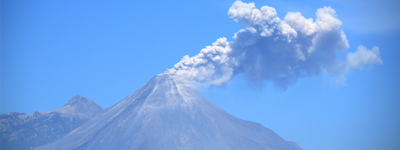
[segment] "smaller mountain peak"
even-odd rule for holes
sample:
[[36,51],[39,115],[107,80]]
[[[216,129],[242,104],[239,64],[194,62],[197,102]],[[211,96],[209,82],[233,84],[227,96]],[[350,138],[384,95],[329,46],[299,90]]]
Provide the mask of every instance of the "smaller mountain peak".
[[65,114],[69,114],[80,115],[86,117],[92,117],[103,111],[103,108],[102,108],[98,105],[92,101],[78,94],[77,95],[71,98],[65,105],[58,109],[54,110],[54,112],[59,112]]
[[73,97],[69,100],[67,104],[64,105],[73,105],[79,103],[85,103],[91,100],[88,100],[88,99],[84,97],[79,95],[78,93],[77,95]]

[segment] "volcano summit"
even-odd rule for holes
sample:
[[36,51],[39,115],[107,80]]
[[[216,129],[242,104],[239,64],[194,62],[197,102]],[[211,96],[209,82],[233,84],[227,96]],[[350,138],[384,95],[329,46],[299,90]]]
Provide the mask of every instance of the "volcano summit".
[[166,74],[161,74],[154,77],[148,82],[137,90],[113,106],[104,111],[103,113],[89,121],[70,133],[65,137],[50,144],[37,148],[38,150],[57,149],[151,149],[214,149],[223,150],[227,149],[280,150],[302,150],[296,143],[286,141],[271,130],[264,127],[261,124],[239,119],[231,115],[220,108],[204,97],[199,93],[173,76]]

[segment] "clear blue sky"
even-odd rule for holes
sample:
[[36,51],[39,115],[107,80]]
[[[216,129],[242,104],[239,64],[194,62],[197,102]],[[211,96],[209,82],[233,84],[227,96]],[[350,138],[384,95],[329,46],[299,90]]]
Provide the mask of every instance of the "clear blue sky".
[[[234,0],[210,1],[118,1],[35,1],[1,0],[1,113],[16,112],[32,113],[36,111],[49,111],[60,107],[76,94],[89,98],[104,108],[110,107],[141,86],[154,76],[172,67],[185,55],[194,56],[203,48],[221,37],[227,37],[231,42],[233,34],[244,26],[227,17],[227,12]],[[258,122],[271,129],[287,140],[295,141],[306,150],[336,150],[340,149],[363,150],[374,150],[378,149],[393,150],[400,149],[400,48],[400,1],[371,1],[326,0],[322,1],[243,1],[255,3],[257,8],[266,5],[273,7],[277,10],[278,15],[282,20],[288,11],[299,11],[306,17],[315,18],[315,13],[318,8],[329,6],[336,10],[338,17],[343,23],[343,29],[351,46],[347,51],[355,51],[358,45],[364,45],[369,48],[379,46],[384,64],[353,71],[347,80],[347,86],[337,88],[328,76],[322,75],[312,78],[303,78],[285,91],[275,88],[270,84],[260,90],[249,87],[241,76],[234,77],[228,86],[203,89],[201,93],[226,111],[242,119]]]

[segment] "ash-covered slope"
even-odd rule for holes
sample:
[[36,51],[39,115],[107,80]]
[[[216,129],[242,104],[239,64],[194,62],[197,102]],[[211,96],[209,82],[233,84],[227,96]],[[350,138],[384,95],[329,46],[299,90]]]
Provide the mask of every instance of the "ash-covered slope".
[[52,143],[38,148],[40,150],[56,149],[60,150],[81,149],[119,149],[123,150],[128,149],[151,149],[155,150],[168,149],[198,149],[202,150],[206,149],[215,150],[233,149],[272,150],[298,150],[302,148],[294,146],[298,144],[289,143],[270,130],[257,123],[242,120],[235,117],[226,112],[205,98],[195,90],[178,81],[174,77],[163,74],[153,78],[146,84],[118,103],[106,110],[101,114],[76,129],[63,138]]
[[69,102],[60,108],[53,111],[43,112],[36,112],[27,116],[25,113],[10,112],[12,113],[1,114],[0,126],[1,128],[1,150],[15,149],[20,150],[33,148],[53,141],[64,136],[74,129],[91,119],[103,111],[103,109],[95,103],[84,97],[77,95],[72,98]]

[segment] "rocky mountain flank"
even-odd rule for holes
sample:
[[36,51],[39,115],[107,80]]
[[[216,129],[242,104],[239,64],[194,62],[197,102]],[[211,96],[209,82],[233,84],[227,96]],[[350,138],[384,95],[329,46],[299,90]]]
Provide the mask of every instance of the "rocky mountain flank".
[[13,112],[9,113],[1,114],[0,122],[1,134],[1,150],[18,150],[31,149],[38,146],[52,142],[62,137],[89,120],[103,112],[103,108],[92,101],[79,95],[76,95],[66,104],[60,108],[52,111],[42,112],[38,112],[28,115],[24,113]]

